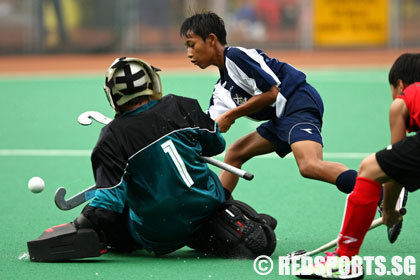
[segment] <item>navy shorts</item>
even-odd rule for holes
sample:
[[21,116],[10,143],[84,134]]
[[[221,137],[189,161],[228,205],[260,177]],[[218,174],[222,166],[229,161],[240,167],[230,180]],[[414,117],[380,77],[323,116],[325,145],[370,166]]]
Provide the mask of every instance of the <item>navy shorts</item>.
[[308,84],[305,84],[305,86],[298,89],[287,102],[284,115],[279,118],[270,120],[262,124],[257,128],[257,132],[264,138],[278,146],[276,152],[282,158],[292,151],[290,145],[295,142],[307,140],[314,141],[323,145],[321,133],[322,126],[323,106],[321,98],[315,89]]
[[379,165],[384,172],[386,174],[391,178],[406,188],[410,192],[414,191],[420,188],[420,133],[415,134],[417,135],[407,137],[396,143],[387,147],[387,148],[376,153],[376,159]]

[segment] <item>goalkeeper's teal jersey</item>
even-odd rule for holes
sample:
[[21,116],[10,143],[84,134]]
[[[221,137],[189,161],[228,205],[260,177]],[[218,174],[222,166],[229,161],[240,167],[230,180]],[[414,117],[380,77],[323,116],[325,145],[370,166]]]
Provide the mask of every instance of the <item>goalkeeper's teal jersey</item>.
[[225,147],[225,142],[216,125],[201,109],[196,100],[167,94],[161,101],[153,101],[132,111],[126,113],[114,120],[102,130],[101,135],[93,151],[91,159],[96,183],[98,190],[90,205],[94,207],[100,207],[121,213],[126,205],[130,208],[131,232],[134,238],[147,249],[158,254],[166,253],[183,247],[204,220],[214,213],[225,198],[222,186],[216,174],[211,171],[201,156],[211,156],[221,153]]

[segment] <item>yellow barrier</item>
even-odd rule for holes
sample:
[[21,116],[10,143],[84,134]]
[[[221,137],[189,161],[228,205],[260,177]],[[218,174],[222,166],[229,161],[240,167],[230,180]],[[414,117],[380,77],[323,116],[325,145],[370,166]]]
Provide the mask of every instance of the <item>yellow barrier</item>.
[[372,46],[385,45],[388,41],[388,33],[389,7],[388,0],[314,0],[314,42],[315,46],[329,47],[346,46]]

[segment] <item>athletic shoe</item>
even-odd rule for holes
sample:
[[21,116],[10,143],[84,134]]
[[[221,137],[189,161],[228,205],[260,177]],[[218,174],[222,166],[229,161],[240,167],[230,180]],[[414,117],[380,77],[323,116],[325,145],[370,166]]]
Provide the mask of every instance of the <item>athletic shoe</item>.
[[344,265],[346,265],[345,261],[340,261],[340,257],[334,252],[325,252],[326,256],[323,262],[317,263],[312,267],[304,267],[299,270],[297,277],[303,279],[363,279],[364,275],[363,267],[357,266],[353,269],[352,260],[350,260],[350,264],[348,264],[348,270],[347,272]]

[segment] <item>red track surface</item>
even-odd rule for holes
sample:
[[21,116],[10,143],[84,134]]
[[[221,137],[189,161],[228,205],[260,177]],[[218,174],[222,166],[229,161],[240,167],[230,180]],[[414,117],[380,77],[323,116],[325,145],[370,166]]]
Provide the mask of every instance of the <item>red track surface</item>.
[[[11,75],[32,74],[37,73],[41,74],[80,73],[103,73],[116,57],[125,56],[130,56],[142,58],[158,68],[171,71],[185,70],[189,71],[200,70],[189,62],[186,53],[181,52],[177,53],[169,53],[160,54],[156,53],[134,54],[114,54],[84,55],[70,54],[31,56],[33,55],[13,56],[0,56],[0,75]],[[318,68],[329,67],[390,67],[397,57],[404,52],[420,52],[420,49],[409,49],[407,50],[340,50],[326,51],[328,50],[310,52],[306,51],[266,51],[271,56],[276,57],[281,61],[289,63],[298,68],[305,67],[314,67]]]

